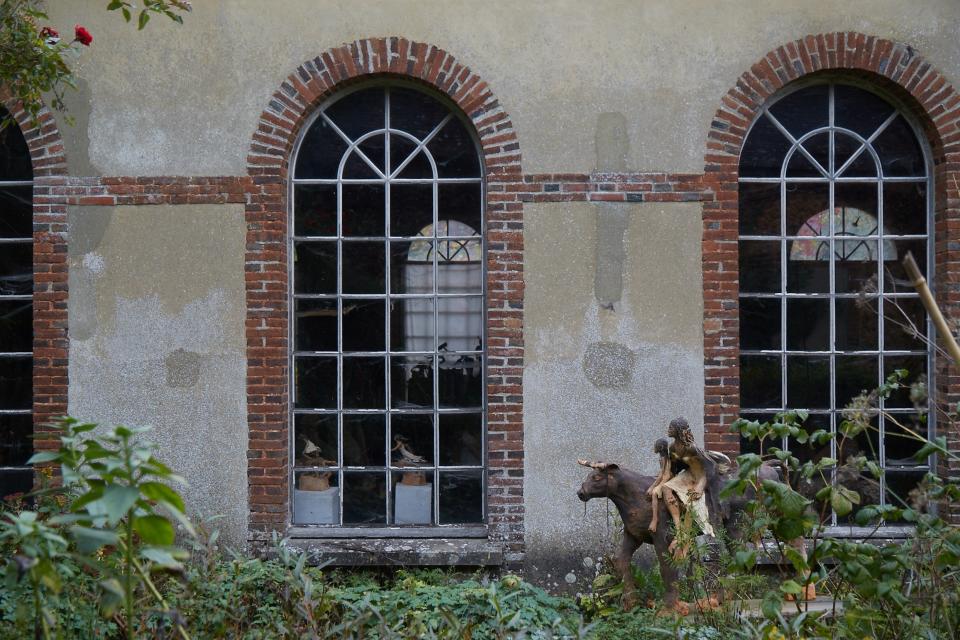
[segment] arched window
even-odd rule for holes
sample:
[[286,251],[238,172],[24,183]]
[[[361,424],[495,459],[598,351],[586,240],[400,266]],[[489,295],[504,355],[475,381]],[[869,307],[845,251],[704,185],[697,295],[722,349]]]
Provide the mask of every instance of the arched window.
[[[765,107],[750,130],[740,158],[739,220],[741,412],[748,419],[766,419],[783,409],[808,409],[809,425],[835,431],[843,420],[842,410],[860,391],[874,389],[895,369],[908,369],[911,380],[929,379],[931,354],[921,337],[932,335],[922,306],[899,262],[909,250],[924,270],[932,267],[930,228],[932,184],[927,152],[907,115],[868,89],[835,82],[803,86]],[[898,423],[927,434],[927,403],[916,407],[905,390],[882,403],[893,419],[876,418],[875,427],[841,450],[809,451],[791,442],[784,443],[801,456],[831,455],[842,463],[859,452],[879,461],[885,471],[879,485],[863,486],[864,502],[899,504],[928,468],[911,459],[918,447],[904,436]]]
[[[30,491],[33,481],[32,469],[25,464],[32,453],[32,426],[33,274],[33,214],[32,207],[33,177],[31,160],[25,139],[14,122],[0,130],[0,497],[13,493]],[[7,118],[8,113],[0,107],[0,123]]]
[[305,129],[294,155],[291,198],[292,434],[293,524],[377,527],[467,525],[484,522],[485,399],[484,386],[484,246],[483,177],[478,147],[464,119],[444,102],[419,88],[404,84],[384,84],[342,92],[321,107]]

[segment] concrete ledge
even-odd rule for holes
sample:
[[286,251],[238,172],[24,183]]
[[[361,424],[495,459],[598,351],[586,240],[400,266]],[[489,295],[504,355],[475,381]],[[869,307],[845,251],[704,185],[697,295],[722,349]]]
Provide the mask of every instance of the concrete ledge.
[[294,538],[286,542],[290,547],[307,552],[311,563],[318,564],[324,563],[335,566],[499,566],[504,564],[503,545],[483,539],[317,539]]

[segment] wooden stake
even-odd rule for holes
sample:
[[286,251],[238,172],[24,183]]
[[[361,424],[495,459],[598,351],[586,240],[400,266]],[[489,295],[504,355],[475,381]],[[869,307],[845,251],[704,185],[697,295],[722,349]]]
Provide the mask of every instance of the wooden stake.
[[960,348],[941,311],[934,299],[925,279],[919,269],[911,252],[908,252],[902,262],[908,275],[911,279],[913,285],[917,291],[926,310],[935,325],[938,334],[955,365],[960,363]]

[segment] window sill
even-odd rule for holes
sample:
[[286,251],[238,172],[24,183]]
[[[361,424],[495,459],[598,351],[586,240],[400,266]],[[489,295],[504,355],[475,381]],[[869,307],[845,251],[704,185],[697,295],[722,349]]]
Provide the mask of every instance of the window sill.
[[335,566],[501,566],[504,562],[503,545],[483,538],[325,538],[315,537],[324,533],[312,528],[313,537],[295,536],[292,529],[287,544],[291,547],[308,553],[311,562],[318,564],[324,563]]

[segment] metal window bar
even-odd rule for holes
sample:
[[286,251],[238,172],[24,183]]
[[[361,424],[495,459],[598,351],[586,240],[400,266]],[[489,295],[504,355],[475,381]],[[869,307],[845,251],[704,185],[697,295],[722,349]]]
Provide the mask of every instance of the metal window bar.
[[[486,316],[486,252],[483,177],[439,178],[436,162],[426,146],[455,115],[450,111],[422,140],[390,125],[390,84],[384,87],[384,128],[373,129],[353,140],[321,109],[315,118],[322,118],[348,146],[338,164],[338,178],[294,178],[290,180],[290,229],[294,228],[295,185],[336,185],[337,223],[335,236],[290,236],[287,247],[292,257],[295,243],[318,241],[337,242],[336,293],[322,294],[293,293],[296,288],[293,259],[289,260],[290,300],[337,300],[337,351],[302,351],[297,348],[295,335],[289,343],[290,372],[291,458],[295,455],[296,424],[293,418],[298,415],[335,415],[337,419],[337,467],[291,466],[291,506],[298,472],[328,470],[337,472],[340,504],[338,530],[355,528],[344,524],[344,480],[346,471],[382,472],[385,482],[385,524],[372,527],[356,527],[359,532],[394,527],[392,508],[392,478],[400,468],[391,463],[392,417],[399,415],[430,415],[433,427],[433,465],[420,468],[433,477],[431,530],[440,527],[445,531],[457,523],[439,523],[439,483],[441,471],[481,471],[483,497],[482,514],[486,522],[486,483],[484,475],[486,455],[486,361],[483,351],[443,352],[444,356],[470,356],[479,357],[483,389],[480,407],[439,407],[439,305],[433,304],[434,345],[431,352],[394,350],[391,345],[391,309],[385,315],[384,324],[386,347],[384,351],[343,351],[343,303],[350,299],[429,300],[477,298],[480,302],[481,313]],[[390,253],[391,242],[426,240],[434,243],[454,241],[479,242],[481,254],[475,262],[482,266],[481,288],[479,292],[443,293],[438,291],[439,251],[431,251],[433,290],[429,295],[392,292]],[[390,184],[422,184],[432,186],[432,232],[430,236],[391,236]],[[418,355],[430,356],[433,367],[433,407],[426,409],[392,408],[391,366],[394,356],[406,358]],[[343,417],[348,412],[352,415],[381,415],[385,417],[385,466],[347,466],[344,461],[343,442]],[[439,233],[438,185],[455,183],[478,184],[481,188],[480,230],[469,236]],[[344,408],[343,362],[345,356],[383,357],[385,400],[384,409]],[[379,184],[384,186],[384,236],[345,236],[343,229],[343,187],[354,184]],[[384,294],[352,294],[343,292],[343,257],[350,244],[359,241],[383,242],[385,250]],[[459,414],[481,415],[481,465],[440,465],[439,416]],[[297,407],[296,357],[336,356],[338,390],[335,409]],[[357,154],[379,177],[358,179],[343,177],[346,160],[353,153]],[[432,178],[398,178],[399,173],[421,152],[430,162]],[[380,170],[358,145],[376,135],[384,135],[384,171]],[[391,154],[393,135],[415,142],[415,148],[394,170]],[[295,328],[295,304],[290,304],[289,320],[292,333]],[[486,346],[486,324],[484,320],[481,341]],[[297,526],[324,527],[297,523]],[[310,130],[311,121],[303,131]]]
[[[759,118],[767,117],[792,145],[783,160],[779,177],[746,177],[738,179],[740,183],[767,183],[780,185],[780,236],[740,235],[738,240],[767,240],[780,242],[780,291],[775,293],[740,293],[742,299],[780,299],[780,349],[741,350],[741,355],[779,356],[781,371],[781,403],[779,407],[741,408],[741,413],[771,416],[787,409],[789,383],[787,357],[795,355],[816,355],[829,357],[830,409],[810,410],[811,415],[829,416],[831,431],[836,434],[843,407],[838,407],[836,356],[876,356],[878,387],[885,379],[885,359],[892,356],[921,355],[926,357],[926,373],[929,389],[934,389],[932,351],[885,349],[884,305],[886,300],[919,298],[911,289],[889,293],[885,291],[885,241],[924,240],[927,245],[926,273],[929,281],[933,281],[934,260],[932,242],[933,189],[928,150],[924,149],[926,164],[924,176],[896,177],[884,175],[882,162],[872,144],[903,111],[896,108],[867,139],[835,124],[834,84],[829,84],[828,126],[818,128],[797,139],[765,107]],[[850,238],[835,229],[835,186],[840,183],[867,183],[877,185],[877,233],[856,239],[875,242],[878,248],[876,256],[878,276],[877,315],[877,350],[856,350],[837,349],[836,300],[859,298],[859,293],[837,293],[836,288],[836,239]],[[818,239],[829,243],[829,293],[793,293],[787,291],[788,243],[794,240]],[[828,185],[829,234],[825,236],[793,236],[787,226],[786,186],[790,183],[818,183]],[[926,234],[888,234],[885,229],[884,185],[892,183],[926,183]],[[787,302],[791,299],[829,299],[829,350],[793,350],[788,348],[788,332]],[[889,465],[886,456],[886,424],[882,417],[878,422],[878,462],[884,471],[880,480],[880,504],[886,504],[886,470],[924,470],[932,468],[932,463],[911,465]],[[823,132],[828,133],[828,166],[823,168],[801,144],[807,139]],[[862,153],[870,153],[878,174],[872,177],[846,177],[841,175]],[[791,156],[800,152],[822,175],[818,177],[788,177],[786,173]],[[838,168],[836,164],[836,134],[849,135],[860,142],[860,148]],[[930,410],[928,398],[926,407],[928,438],[935,429],[935,417]],[[881,408],[894,414],[913,414],[913,409],[888,409],[881,398]],[[925,317],[927,340],[934,340],[932,322]],[[837,458],[836,441],[831,443],[831,456]],[[837,515],[832,513],[832,525],[837,526]],[[923,141],[914,125],[914,134]],[[785,447],[789,444],[785,438],[781,445]]]

